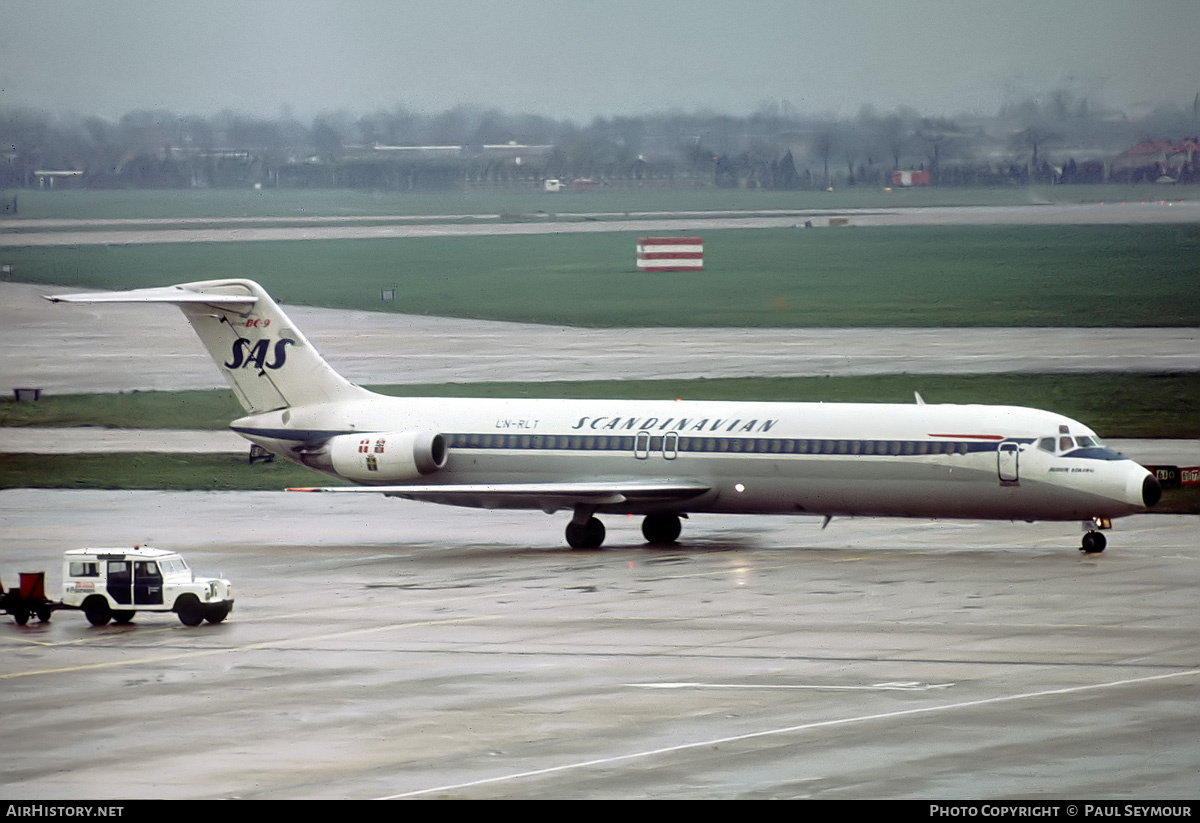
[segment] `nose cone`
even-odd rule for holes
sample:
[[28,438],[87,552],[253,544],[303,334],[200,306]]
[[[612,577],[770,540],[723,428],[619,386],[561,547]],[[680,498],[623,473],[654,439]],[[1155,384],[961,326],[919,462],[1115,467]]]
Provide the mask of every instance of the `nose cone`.
[[1160,500],[1162,493],[1162,486],[1153,474],[1147,474],[1142,484],[1142,497],[1143,503],[1146,508],[1150,508],[1156,505]]

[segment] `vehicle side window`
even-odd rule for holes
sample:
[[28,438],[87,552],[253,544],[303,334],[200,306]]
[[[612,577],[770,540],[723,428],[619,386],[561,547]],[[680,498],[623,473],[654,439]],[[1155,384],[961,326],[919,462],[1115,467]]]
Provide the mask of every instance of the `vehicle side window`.
[[156,563],[152,561],[138,561],[134,564],[135,576],[142,578],[158,578],[161,576]]
[[74,577],[98,577],[99,573],[98,564],[94,562],[89,562],[71,561],[69,564],[69,576]]

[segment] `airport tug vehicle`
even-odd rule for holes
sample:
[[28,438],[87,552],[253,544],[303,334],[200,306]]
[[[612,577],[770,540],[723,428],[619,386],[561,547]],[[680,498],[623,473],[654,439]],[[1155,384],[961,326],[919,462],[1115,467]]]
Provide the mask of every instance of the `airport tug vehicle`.
[[106,625],[110,620],[120,624],[130,622],[137,612],[174,612],[185,626],[196,626],[206,620],[212,624],[223,622],[234,606],[233,586],[227,579],[196,577],[181,555],[175,552],[145,547],[127,548],[88,548],[69,550],[64,553],[63,588],[63,607],[82,609],[90,624],[97,626]]

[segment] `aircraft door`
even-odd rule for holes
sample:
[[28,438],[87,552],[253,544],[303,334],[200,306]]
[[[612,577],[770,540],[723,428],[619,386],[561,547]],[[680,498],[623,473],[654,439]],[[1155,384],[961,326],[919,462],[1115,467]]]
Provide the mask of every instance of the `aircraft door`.
[[1011,441],[1006,441],[999,444],[997,455],[999,479],[1002,485],[1019,485],[1019,444]]

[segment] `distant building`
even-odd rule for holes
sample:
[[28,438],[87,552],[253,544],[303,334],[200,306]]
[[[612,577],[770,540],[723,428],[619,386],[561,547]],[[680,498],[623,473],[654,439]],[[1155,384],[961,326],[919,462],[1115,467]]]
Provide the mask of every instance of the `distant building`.
[[57,188],[77,186],[82,183],[83,171],[73,170],[35,170],[34,174],[39,188]]
[[1200,139],[1193,137],[1177,142],[1162,140],[1152,140],[1144,141],[1122,152],[1112,163],[1112,172],[1141,172],[1141,176],[1150,180],[1156,180],[1163,177],[1177,179],[1188,176],[1196,171],[1197,155],[1200,151]]

